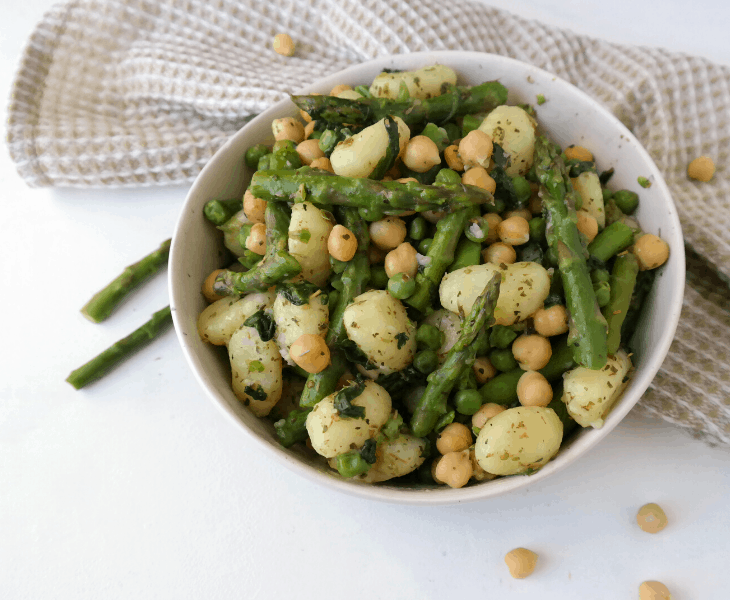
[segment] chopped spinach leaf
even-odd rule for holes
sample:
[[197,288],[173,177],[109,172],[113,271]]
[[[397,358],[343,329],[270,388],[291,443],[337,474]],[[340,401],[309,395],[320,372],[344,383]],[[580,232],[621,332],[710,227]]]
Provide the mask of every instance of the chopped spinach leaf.
[[607,170],[602,172],[599,176],[599,180],[602,186],[605,186],[614,174],[614,168],[611,168]]
[[365,381],[359,377],[355,382],[336,393],[334,400],[334,407],[342,418],[363,418],[365,415],[365,407],[352,405],[352,401],[356,398],[361,395],[365,388]]
[[409,340],[409,336],[404,332],[403,332],[396,335],[395,338],[397,341],[397,349],[401,349],[407,342]]
[[270,340],[274,337],[276,329],[275,323],[271,317],[262,308],[244,321],[244,326],[251,327],[256,329],[262,341],[266,342]]
[[309,303],[309,297],[319,289],[316,285],[306,282],[299,283],[284,283],[277,285],[276,289],[277,293],[281,295],[293,304],[297,306],[301,306]]
[[371,362],[362,350],[358,347],[356,343],[349,339],[345,339],[338,344],[339,348],[343,351],[347,360],[354,364],[363,366],[367,370],[371,370],[377,368],[377,366]]
[[253,400],[262,402],[266,400],[268,396],[260,384],[255,384],[251,385],[244,386],[244,392],[252,398]]
[[374,439],[368,439],[363,445],[359,452],[362,457],[367,463],[373,465],[376,461],[376,456],[377,444]]

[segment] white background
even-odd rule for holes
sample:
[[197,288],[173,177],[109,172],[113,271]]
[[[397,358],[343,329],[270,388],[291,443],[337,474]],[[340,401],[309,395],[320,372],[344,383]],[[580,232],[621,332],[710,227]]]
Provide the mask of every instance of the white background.
[[[324,490],[287,471],[259,452],[203,395],[187,368],[172,331],[100,382],[78,393],[63,381],[69,372],[148,319],[150,314],[168,303],[164,274],[133,296],[106,324],[92,325],[78,313],[85,301],[119,271],[169,237],[187,188],[114,191],[31,190],[20,180],[4,149],[0,150],[0,263],[2,267],[0,373],[0,597],[10,599],[186,598],[413,599],[478,596],[487,598],[596,599],[637,598],[639,582],[650,578],[666,582],[677,600],[728,598],[728,532],[730,528],[730,449],[709,447],[665,423],[630,415],[603,443],[569,469],[517,493],[477,504],[429,508],[377,504]],[[704,56],[730,66],[728,3],[632,0],[613,2],[541,0],[509,2],[492,2],[519,14],[617,42],[659,46]],[[25,0],[4,6],[0,30],[0,98],[5,100],[24,42],[51,1]],[[512,580],[503,561],[504,553],[520,545],[540,553],[539,567],[529,580]],[[652,500],[664,506],[671,524],[656,537],[641,532],[633,521],[637,507]]]

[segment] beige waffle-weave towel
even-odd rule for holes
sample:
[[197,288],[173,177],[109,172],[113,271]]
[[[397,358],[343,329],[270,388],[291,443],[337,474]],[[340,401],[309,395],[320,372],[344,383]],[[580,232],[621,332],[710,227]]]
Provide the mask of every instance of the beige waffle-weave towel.
[[[676,200],[687,241],[716,268],[730,276],[730,181],[726,167],[730,145],[730,69],[701,59],[656,49],[619,46],[526,20],[476,2],[445,3],[437,0],[181,0],[75,0],[51,9],[32,34],[16,79],[9,113],[8,146],[21,176],[32,186],[138,186],[189,182],[230,135],[242,126],[246,116],[262,110],[288,93],[338,69],[385,54],[432,50],[467,50],[497,53],[528,62],[561,76],[600,100],[636,134],[660,168]],[[641,408],[706,436],[710,441],[730,443],[730,318],[727,287],[700,259],[691,261],[684,310],[677,337],[664,367],[641,403]],[[710,184],[688,181],[685,169],[690,160],[703,153],[714,158],[719,168]],[[297,43],[297,55],[287,59],[272,52],[271,39],[278,32],[288,32]]]

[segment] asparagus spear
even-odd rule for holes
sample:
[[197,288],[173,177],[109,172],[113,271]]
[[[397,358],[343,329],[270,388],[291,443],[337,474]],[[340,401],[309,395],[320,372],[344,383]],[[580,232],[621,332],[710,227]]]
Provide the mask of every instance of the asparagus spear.
[[134,352],[148,343],[165,331],[172,321],[171,316],[171,310],[169,306],[153,314],[151,319],[128,336],[118,341],[96,357],[71,373],[66,380],[75,388],[79,389],[100,378],[113,369],[116,365],[130,357]]
[[572,190],[559,150],[544,137],[538,137],[535,148],[536,175],[542,186],[542,203],[547,215],[546,234],[549,246],[556,253],[570,318],[569,344],[573,347],[575,361],[582,366],[592,369],[601,369],[607,362],[607,341],[606,322],[598,307],[586,260],[586,252],[582,245],[576,224],[577,219],[574,207],[570,199]]
[[339,222],[352,231],[358,241],[358,247],[355,255],[348,263],[341,275],[342,289],[335,308],[332,312],[326,341],[330,349],[331,357],[331,364],[319,373],[309,375],[300,400],[300,407],[312,407],[325,397],[335,391],[337,382],[347,369],[347,363],[337,345],[346,338],[344,323],[344,311],[354,298],[363,292],[370,278],[370,269],[368,256],[369,236],[367,224],[359,216],[356,208],[343,208]]
[[268,202],[265,213],[266,235],[266,252],[263,259],[247,272],[239,273],[229,270],[220,273],[214,284],[214,291],[220,295],[236,295],[267,290],[270,286],[293,277],[301,272],[301,265],[287,252],[288,236],[288,230],[290,218],[286,205],[278,202]]
[[498,299],[502,273],[496,272],[482,293],[477,299],[464,323],[458,339],[449,352],[443,365],[428,376],[426,390],[419,400],[410,423],[413,434],[418,437],[423,437],[432,431],[440,416],[447,412],[446,402],[448,395],[466,368],[470,368],[476,356],[477,345],[475,342],[480,335],[486,335],[484,328],[491,324],[494,310]]
[[429,122],[439,123],[472,113],[488,112],[507,101],[507,89],[499,82],[491,81],[473,87],[453,86],[441,95],[424,100],[415,99],[399,100],[392,100],[384,98],[365,98],[351,100],[329,96],[291,96],[293,102],[301,109],[305,111],[315,120],[321,120],[331,123],[367,124],[374,123],[387,116],[399,116],[409,127]]
[[93,296],[81,310],[82,314],[90,320],[97,323],[104,321],[127,295],[144,281],[159,271],[167,262],[170,249],[171,239],[166,239],[159,248],[136,263],[126,267],[122,274]]
[[416,291],[404,301],[421,312],[425,312],[431,304],[433,292],[438,288],[446,270],[453,262],[456,248],[466,223],[473,213],[469,208],[450,214],[439,220],[437,224],[433,240],[427,252],[427,256],[430,260],[421,273],[416,274]]
[[607,349],[609,354],[615,354],[619,347],[621,339],[621,329],[629,307],[639,271],[638,261],[633,254],[627,253],[616,258],[610,277],[610,298],[608,304],[604,307],[603,312],[608,325]]
[[619,252],[627,248],[633,243],[634,235],[634,230],[620,221],[616,221],[605,227],[594,239],[588,246],[588,251],[590,255],[602,261],[606,261]]
[[404,210],[411,210],[419,212],[432,210],[453,212],[475,204],[494,203],[493,195],[482,188],[460,184],[423,185],[416,182],[401,183],[393,181],[389,182],[339,176],[317,169],[304,168],[297,170],[260,170],[253,175],[250,188],[256,197],[269,201],[292,201],[303,196],[315,204],[327,204],[356,207],[376,212],[380,210],[386,214],[398,214]]

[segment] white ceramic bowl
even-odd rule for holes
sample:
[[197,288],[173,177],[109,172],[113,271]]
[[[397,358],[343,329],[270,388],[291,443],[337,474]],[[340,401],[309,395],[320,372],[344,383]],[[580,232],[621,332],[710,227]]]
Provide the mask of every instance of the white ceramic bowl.
[[[600,430],[586,429],[564,444],[557,456],[535,475],[507,477],[459,489],[444,487],[425,489],[384,484],[370,485],[344,480],[307,452],[283,449],[275,439],[270,421],[257,418],[239,403],[230,388],[230,371],[224,350],[202,343],[196,331],[196,318],[206,305],[199,288],[209,272],[221,267],[224,254],[219,232],[204,219],[202,208],[209,199],[241,197],[251,175],[243,160],[246,149],[257,142],[273,143],[270,124],[273,118],[296,115],[296,109],[288,99],[274,105],[247,124],[210,160],[194,183],[186,199],[175,229],[170,257],[169,284],[175,328],[187,360],[203,390],[232,423],[259,445],[260,450],[299,474],[331,488],[367,498],[407,504],[446,504],[484,499],[521,488],[568,466],[612,431],[637,402],[657,372],[671,344],[681,309],[685,277],[683,242],[678,216],[666,185],[651,158],[627,128],[597,102],[568,83],[536,67],[500,56],[473,52],[429,52],[384,57],[355,66],[325,78],[304,89],[301,93],[326,93],[337,84],[367,84],[385,68],[413,69],[436,62],[450,66],[459,74],[459,84],[474,85],[496,78],[509,88],[509,104],[525,102],[534,104],[538,93],[549,100],[537,109],[540,126],[553,139],[562,145],[581,144],[595,152],[599,169],[616,168],[611,184],[616,189],[628,188],[640,191],[641,201],[637,216],[645,232],[660,233],[672,252],[646,301],[644,312],[635,337],[635,372],[623,396]],[[645,176],[653,183],[649,189],[638,190],[637,177]]]

